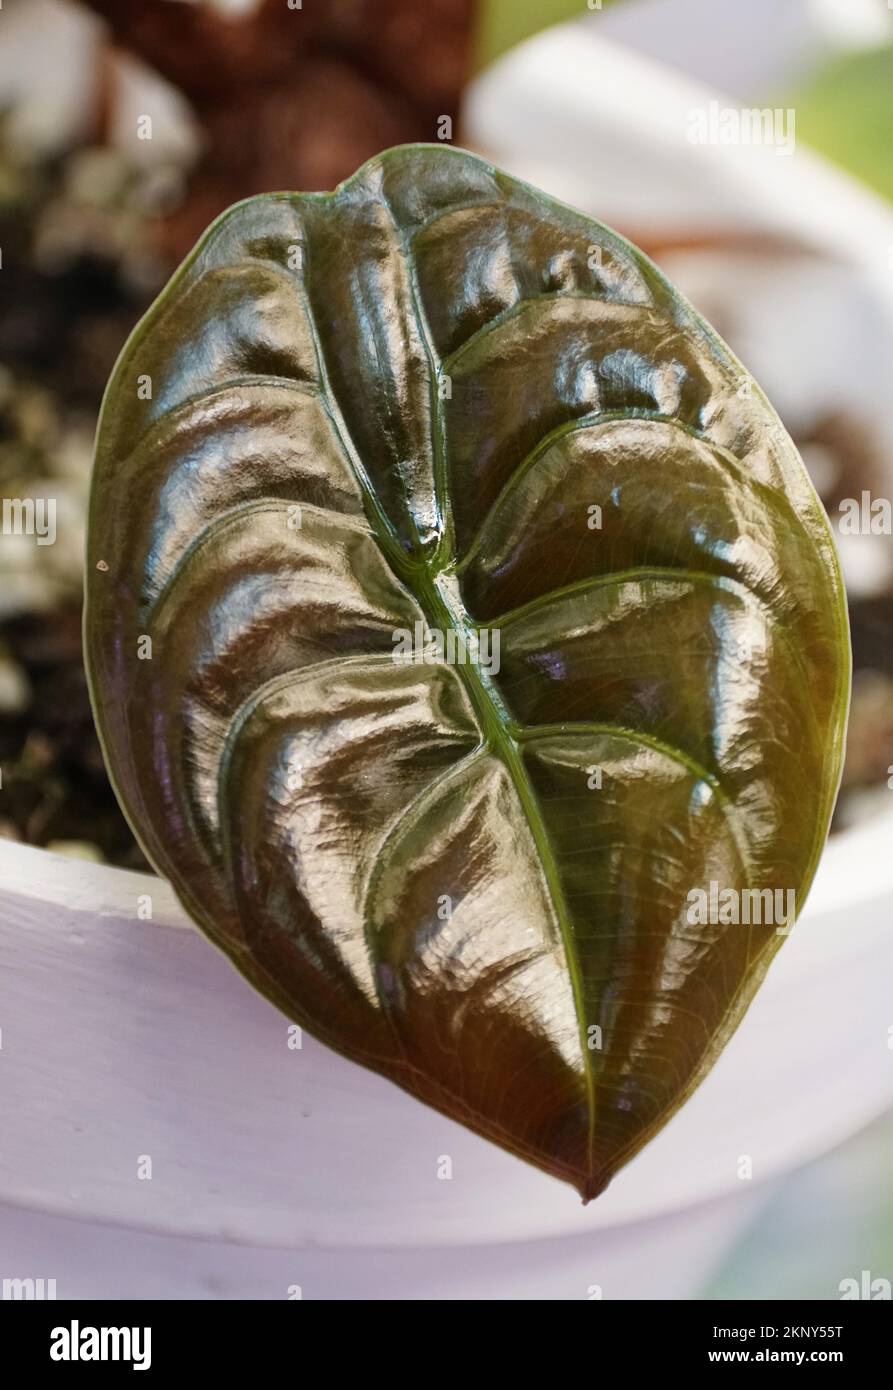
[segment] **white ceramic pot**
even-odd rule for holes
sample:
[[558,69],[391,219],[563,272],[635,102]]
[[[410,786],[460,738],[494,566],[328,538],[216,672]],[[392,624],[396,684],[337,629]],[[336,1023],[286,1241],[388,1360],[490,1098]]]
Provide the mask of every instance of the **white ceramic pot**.
[[[887,824],[882,821],[836,838],[826,852],[809,904],[739,1031],[700,1090],[600,1199],[584,1209],[572,1192],[306,1037],[292,1048],[287,1024],[190,925],[166,885],[155,879],[0,842],[0,978],[3,982],[0,1102],[5,1131],[0,1162],[0,1276],[55,1279],[59,1297],[285,1297],[294,1285],[308,1298],[547,1298],[680,1297],[692,1294],[775,1178],[825,1150],[881,1112],[893,1099],[893,1062],[888,1046],[893,946]],[[751,1157],[753,1178],[739,1178],[741,1156]]]

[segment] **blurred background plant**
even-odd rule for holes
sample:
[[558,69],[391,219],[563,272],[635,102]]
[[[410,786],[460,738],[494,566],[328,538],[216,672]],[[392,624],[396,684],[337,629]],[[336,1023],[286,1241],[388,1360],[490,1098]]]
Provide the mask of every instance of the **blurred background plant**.
[[[53,496],[57,505],[57,542],[40,548],[28,536],[0,535],[0,835],[135,867],[144,862],[117,810],[96,745],[80,658],[81,557],[93,431],[104,382],[131,327],[212,217],[238,198],[270,189],[331,187],[378,150],[400,141],[437,139],[448,116],[453,139],[463,140],[462,103],[470,82],[520,42],[565,19],[693,79],[706,80],[739,100],[795,103],[801,133],[887,194],[893,193],[893,11],[881,0],[791,0],[782,14],[774,0],[756,0],[745,9],[727,0],[433,0],[306,0],[298,10],[281,0],[7,0],[0,14],[0,230],[6,293],[0,331],[0,477],[5,497]],[[893,603],[889,586],[874,582],[864,594],[851,587],[857,675],[841,824],[872,811],[893,765]],[[830,506],[877,483],[879,442],[856,413],[831,405],[789,421]],[[734,311],[710,300],[717,276],[730,279],[728,265],[709,268],[717,239],[701,226],[687,229],[688,258],[680,265],[680,236],[640,216],[620,228],[646,244],[735,343]],[[554,153],[573,166],[583,150]],[[151,140],[139,123],[151,112]]]
[[[7,498],[53,497],[57,506],[57,540],[41,547],[28,535],[0,535],[0,836],[130,867],[147,867],[114,801],[95,736],[81,660],[82,553],[93,435],[105,381],[131,328],[208,223],[227,205],[259,191],[331,187],[382,148],[408,141],[434,139],[442,116],[458,123],[460,95],[472,63],[474,0],[334,0],[291,9],[283,0],[231,5],[174,3],[170,0],[9,0],[0,12],[0,233],[6,294],[0,329],[0,487]],[[139,116],[151,112],[151,139],[140,139]]]
[[866,1297],[873,1284],[872,1299],[889,1299],[893,1272],[893,1188],[890,1183],[890,1157],[893,1152],[893,1116],[887,1115],[828,1155],[808,1165],[767,1188],[761,1212],[719,1263],[696,1296],[706,1299],[725,1300],[801,1299],[838,1300],[844,1291],[852,1298],[852,1280],[859,1287],[858,1297]]

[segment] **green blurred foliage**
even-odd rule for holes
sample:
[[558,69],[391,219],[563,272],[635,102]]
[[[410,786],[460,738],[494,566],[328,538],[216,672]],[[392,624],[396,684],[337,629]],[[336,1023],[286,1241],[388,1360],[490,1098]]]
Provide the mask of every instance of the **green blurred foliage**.
[[[562,22],[598,12],[589,8],[586,0],[483,0],[477,44],[477,66],[483,67],[517,44],[544,29]],[[603,0],[600,8],[604,9],[620,0]]]
[[893,1165],[893,1117],[890,1113],[830,1154],[789,1175],[775,1188],[766,1205],[698,1296],[706,1300],[840,1299],[842,1279],[861,1279],[862,1272],[893,1282],[893,1188],[889,1179]]
[[783,103],[795,106],[797,136],[893,200],[893,44],[881,47],[849,54],[831,63]]

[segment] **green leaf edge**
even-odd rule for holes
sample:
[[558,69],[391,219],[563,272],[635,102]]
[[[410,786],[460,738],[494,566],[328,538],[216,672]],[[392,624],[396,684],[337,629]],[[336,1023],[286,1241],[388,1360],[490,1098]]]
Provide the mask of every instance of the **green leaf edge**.
[[[475,162],[500,185],[507,180],[562,216],[586,219],[602,237],[623,247],[651,282],[668,291],[686,330],[704,340],[727,372],[753,379],[712,326],[638,247],[613,229],[461,147],[434,143],[397,145],[370,158],[333,190],[318,192],[273,192],[255,195],[232,204],[215,218],[130,333],[117,358],[101,401],[94,444],[94,467],[105,418],[123,364],[166,306],[170,296],[223,225],[245,207],[277,201],[296,203],[331,201],[376,169],[408,154],[426,151]],[[579,972],[568,939],[567,910],[547,834],[513,736],[507,733],[514,726],[498,691],[474,663],[460,669],[483,734],[493,739],[517,792],[540,857],[540,864],[561,929],[575,1001],[579,1005]],[[850,702],[852,658],[846,594],[830,523],[796,447],[782,426],[780,431],[807,484],[818,529],[824,527],[826,546],[820,548],[836,598],[836,625],[842,654],[834,703],[833,748],[822,798],[822,811],[797,906],[799,920],[817,870],[840,785]],[[409,559],[377,497],[343,423],[336,396],[330,390],[338,431],[362,493],[373,535],[398,582],[410,582],[412,592],[445,631],[450,625],[472,630],[466,614],[444,600],[431,569],[443,559],[444,540],[452,544],[449,510],[440,513],[445,525],[430,562]],[[602,1192],[614,1176],[678,1112],[707,1075],[742,1020],[784,938],[777,938],[777,943],[743,980],[699,1065],[673,1105],[615,1155],[611,1166],[589,1171],[589,1180],[581,1186],[576,1172],[568,1169],[567,1180],[580,1191],[584,1205]],[[283,1013],[341,1055],[386,1077],[418,1099],[417,1091],[396,1077],[390,1064],[331,1038],[316,1023],[308,1027],[299,1008],[275,980],[260,969],[247,951],[239,952],[221,936],[187,886],[173,885],[184,908],[249,983]],[[94,721],[111,786],[138,845],[161,878],[161,861],[139,825],[113,772],[104,732],[101,700],[93,679],[89,590],[94,578],[89,564],[98,523],[98,498],[92,483],[85,548],[86,577],[83,628],[86,678]],[[434,440],[436,500],[440,509],[450,500],[443,486],[443,418],[436,388],[437,358],[413,282],[414,315],[432,368],[432,420],[440,438]],[[503,1133],[491,1119],[474,1113],[475,1129],[542,1170],[542,1157]],[[578,1009],[589,1111],[589,1156],[591,1161],[597,1104],[581,1017]],[[439,1086],[444,1102],[426,1096],[425,1101],[454,1121],[465,1104]],[[774,418],[778,416],[760,386],[752,382],[757,398]],[[471,684],[464,672],[477,672]]]

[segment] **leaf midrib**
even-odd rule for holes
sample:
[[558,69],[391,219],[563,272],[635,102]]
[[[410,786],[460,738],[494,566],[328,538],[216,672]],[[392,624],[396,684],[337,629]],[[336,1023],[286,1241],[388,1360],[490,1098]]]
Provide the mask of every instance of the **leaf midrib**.
[[[515,789],[531,833],[562,942],[574,1002],[587,1104],[586,1176],[589,1184],[593,1176],[596,1099],[595,1081],[588,1041],[583,983],[574,930],[557,863],[543,815],[519,745],[510,730],[510,714],[494,680],[473,655],[471,662],[458,668],[487,737],[488,746],[499,756]],[[468,637],[471,626],[456,581],[449,585],[448,574],[455,562],[455,533],[448,489],[446,420],[439,385],[445,367],[436,350],[417,279],[414,253],[385,195],[384,199],[407,267],[416,324],[429,364],[435,499],[443,525],[442,542],[435,551],[432,568],[439,565],[439,570],[427,570],[425,586],[434,612],[442,612],[447,621],[442,630],[456,629]],[[477,651],[476,644],[465,642],[466,650]]]
[[[442,365],[434,346],[416,278],[413,253],[388,201],[384,198],[408,272],[415,323],[429,363],[434,495],[441,535],[429,560],[419,542],[415,557],[406,552],[365,469],[331,383],[311,292],[311,261],[309,237],[305,238],[303,276],[322,389],[329,403],[332,420],[359,485],[372,531],[395,576],[417,601],[429,626],[447,632],[451,629],[467,637],[477,630],[461,602],[455,577],[454,531],[447,482],[446,424],[438,387]],[[596,1088],[586,1029],[585,996],[573,925],[554,853],[539,803],[518,743],[510,729],[511,717],[497,685],[475,657],[475,644],[466,642],[468,659],[456,667],[479,722],[484,744],[505,766],[528,825],[563,946],[576,1014],[588,1116],[587,1141],[587,1187],[593,1180]]]
[[[531,834],[564,949],[577,1020],[588,1113],[587,1156],[587,1177],[591,1182],[594,1152],[596,1091],[586,1028],[585,997],[572,920],[562,885],[558,866],[536,792],[525,764],[520,742],[510,730],[511,717],[496,683],[474,656],[475,644],[466,640],[467,661],[456,667],[465,686],[489,750],[501,760],[516,792]],[[469,638],[477,629],[452,595],[459,592],[446,571],[435,575],[425,566],[417,575],[414,593],[430,626],[445,632],[453,629]]]

